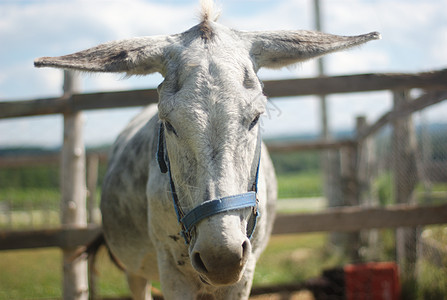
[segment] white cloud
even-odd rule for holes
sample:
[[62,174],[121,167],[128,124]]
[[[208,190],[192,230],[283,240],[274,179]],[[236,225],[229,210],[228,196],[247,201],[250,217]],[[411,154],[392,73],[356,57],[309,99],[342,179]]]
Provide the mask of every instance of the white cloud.
[[85,112],[84,132],[86,133],[84,139],[86,144],[90,146],[100,146],[109,143],[115,139],[117,135],[121,132],[127,124],[142,108],[123,108],[125,109],[102,110]]
[[381,32],[383,39],[361,49],[370,49],[381,56],[389,62],[384,65],[390,71],[403,71],[412,72],[439,68],[447,64],[447,56],[442,56],[437,62],[427,55],[439,48],[441,34],[447,30],[447,22],[445,18],[445,9],[447,5],[447,1],[443,0],[425,1],[410,1],[404,0],[388,1],[384,0],[374,1],[363,1],[345,0],[343,1],[325,1],[326,29],[338,34],[357,34],[372,31],[377,31]]
[[327,100],[329,112],[329,125],[332,130],[355,128],[356,117],[361,116],[365,116],[370,124],[374,123],[380,117],[390,109],[392,105],[391,96],[389,92],[385,91],[380,92],[358,93],[339,95],[331,95]]
[[[328,56],[326,60],[327,73],[331,75],[350,74],[367,73],[375,71],[376,72],[386,72],[390,62],[390,58],[387,54],[380,50],[379,51],[367,50],[365,49],[370,47],[368,44],[363,47],[349,51],[335,53]],[[377,43],[377,41],[372,41],[371,43]]]
[[61,94],[62,90],[62,82],[63,72],[55,69],[45,69],[39,70],[29,66],[33,62],[23,61],[11,66],[0,69],[0,76],[2,79],[0,82],[0,97],[1,101],[20,100],[53,96],[57,96]]
[[267,104],[267,111],[271,113],[263,117],[261,125],[264,131],[264,137],[271,137],[279,135],[288,135],[310,133],[316,133],[319,127],[318,125],[319,119],[319,104],[316,97],[310,96],[305,97],[293,97],[273,99],[272,102]]
[[[251,1],[251,3],[242,5],[242,1],[234,1],[227,10],[224,4],[223,14],[220,20],[224,24],[230,27],[240,30],[279,30],[312,29],[313,22],[311,1],[281,0],[283,1]],[[241,7],[247,8],[241,13]]]
[[[186,23],[194,24],[194,18],[185,5],[172,6],[136,1],[113,1],[106,4],[102,1],[49,1],[31,2],[21,5],[12,3],[0,4],[0,73],[0,100],[28,99],[44,97],[58,96],[62,94],[63,72],[55,69],[34,69],[33,60],[39,56],[63,55],[110,40],[142,35],[149,35],[176,32],[178,26],[183,31]],[[0,120],[0,146],[43,144],[49,146],[56,146],[61,144],[61,116],[43,117]],[[87,118],[85,138],[88,143],[96,144],[108,139],[109,143],[134,113],[135,109],[123,110],[111,112],[95,112],[87,113]],[[158,85],[161,76],[144,77],[121,80],[122,76],[105,74],[93,75],[83,74],[82,84],[84,92],[122,90],[136,88],[145,88]],[[109,118],[103,115],[109,113]]]
[[61,145],[62,141],[62,116],[51,115],[53,116],[23,118],[7,120],[0,120],[0,146],[4,147],[7,146],[30,146],[39,145],[49,147],[56,147]]
[[434,45],[431,45],[429,54],[428,56],[432,58],[434,62],[438,62],[442,64],[441,67],[445,68],[447,64],[447,26],[444,27],[439,29],[435,31],[435,38],[434,38],[436,41]]

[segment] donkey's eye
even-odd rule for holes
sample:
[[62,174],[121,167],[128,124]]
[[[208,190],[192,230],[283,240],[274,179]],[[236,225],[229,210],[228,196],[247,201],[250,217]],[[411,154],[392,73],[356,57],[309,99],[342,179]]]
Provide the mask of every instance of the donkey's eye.
[[173,126],[167,121],[165,121],[165,126],[168,132],[170,132],[176,135],[177,137],[177,133]]
[[258,114],[253,120],[250,125],[249,128],[249,130],[253,129],[255,127],[259,120],[260,116],[260,114]]

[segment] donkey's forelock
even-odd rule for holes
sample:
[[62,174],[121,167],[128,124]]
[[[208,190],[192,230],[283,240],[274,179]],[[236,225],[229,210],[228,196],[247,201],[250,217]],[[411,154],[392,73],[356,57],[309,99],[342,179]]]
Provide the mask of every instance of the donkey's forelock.
[[214,1],[210,0],[202,0],[201,3],[201,21],[199,25],[199,29],[200,33],[201,36],[204,41],[208,41],[212,39],[214,35],[213,29],[211,25],[210,26],[210,22],[216,22],[219,16],[219,12],[216,9]]
[[217,21],[220,15],[220,11],[216,8],[216,6],[213,0],[201,0],[201,22]]

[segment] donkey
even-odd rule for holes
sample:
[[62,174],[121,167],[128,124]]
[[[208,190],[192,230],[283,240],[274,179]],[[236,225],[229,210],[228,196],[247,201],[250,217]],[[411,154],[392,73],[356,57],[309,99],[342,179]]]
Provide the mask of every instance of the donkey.
[[133,119],[116,140],[112,149],[108,170],[103,183],[101,205],[104,235],[111,252],[125,268],[132,295],[136,299],[149,299],[151,281],[160,281],[165,299],[248,299],[256,262],[267,243],[273,226],[277,189],[274,169],[265,145],[261,141],[259,119],[266,109],[266,98],[263,94],[263,86],[256,73],[261,68],[280,68],[328,53],[359,45],[381,37],[377,32],[351,37],[339,36],[310,31],[280,31],[250,32],[233,30],[217,23],[209,6],[203,4],[200,24],[180,34],[136,38],[110,42],[66,56],[40,58],[35,60],[36,67],[52,67],[90,72],[122,72],[128,75],[141,75],[159,72],[165,78],[158,88],[159,98],[158,107],[149,106]]

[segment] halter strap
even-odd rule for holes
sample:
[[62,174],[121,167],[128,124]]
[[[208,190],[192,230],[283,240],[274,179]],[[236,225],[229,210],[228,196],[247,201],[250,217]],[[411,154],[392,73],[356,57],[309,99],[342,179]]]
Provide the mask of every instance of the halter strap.
[[[165,146],[164,126],[161,121],[159,129],[159,134],[156,159],[157,157],[161,173],[168,173],[169,175],[171,194],[177,219],[182,229],[181,233],[184,239],[186,244],[189,244],[191,237],[191,231],[197,223],[206,218],[216,214],[228,211],[242,209],[252,207],[252,212],[247,224],[247,237],[250,239],[254,232],[259,214],[257,207],[258,203],[257,194],[257,187],[259,175],[259,170],[261,154],[259,150],[259,155],[256,170],[256,175],[250,192],[239,194],[206,201],[196,207],[186,214],[182,209],[175,189],[175,185],[172,177],[169,159]],[[259,135],[258,137],[258,147],[261,146]]]
[[166,150],[165,152],[165,147],[164,126],[161,121],[159,128],[159,136],[157,149],[157,153],[156,157],[159,164],[160,171],[163,173],[168,173],[169,177],[171,194],[177,219],[182,229],[181,233],[185,241],[187,245],[191,239],[190,232],[191,231],[187,231],[184,225],[181,220],[185,215],[180,205],[178,197],[176,191],[174,182],[172,177],[169,158]]
[[194,226],[202,220],[215,214],[232,210],[236,210],[245,208],[249,207],[253,207],[257,205],[256,193],[252,191],[242,194],[219,198],[220,199],[209,200],[204,202],[186,214],[181,220],[185,227],[186,231],[190,231]]

